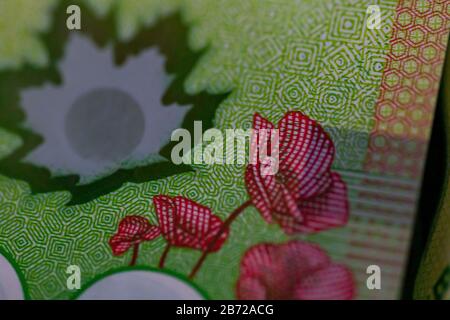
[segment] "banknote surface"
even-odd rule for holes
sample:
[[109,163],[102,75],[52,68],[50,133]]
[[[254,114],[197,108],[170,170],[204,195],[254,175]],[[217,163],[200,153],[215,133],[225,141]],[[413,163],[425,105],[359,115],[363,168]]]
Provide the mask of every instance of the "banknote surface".
[[[130,297],[164,297],[224,299],[266,297],[295,298],[285,294],[283,285],[265,283],[264,288],[254,285],[255,277],[266,279],[262,270],[279,270],[288,278],[305,276],[273,262],[279,255],[300,265],[309,259],[321,260],[328,279],[314,269],[309,275],[318,292],[305,285],[295,289],[295,295],[323,299],[321,289],[338,282],[343,287],[341,298],[372,299],[400,298],[426,154],[450,29],[450,3],[446,0],[378,0],[250,1],[171,0],[165,1],[81,0],[83,30],[72,32],[65,28],[67,1],[0,0],[0,296],[35,299],[95,298],[125,292]],[[334,146],[334,159],[328,173],[345,192],[346,221],[338,226],[314,232],[291,232],[294,226],[267,222],[262,205],[254,200],[259,194],[251,189],[245,165],[207,165],[173,166],[167,159],[171,131],[181,126],[191,129],[193,120],[202,120],[205,126],[221,130],[252,127],[256,113],[272,125],[299,114],[324,130]],[[219,229],[214,248],[192,234],[178,239],[164,229],[161,216],[172,209],[188,216],[207,220],[211,229]],[[70,117],[72,101],[87,90],[113,87],[131,94],[106,91],[124,103],[109,103],[109,121],[84,127],[97,116],[80,112]],[[417,290],[419,297],[432,295],[427,284],[443,274],[449,257],[443,257],[443,262],[423,262],[424,278],[418,279]],[[119,132],[121,122],[127,129],[127,137],[116,136],[114,152],[101,151],[105,140],[80,141],[79,131]],[[375,265],[381,270],[381,289],[370,290],[367,285],[367,267]],[[378,5],[381,15],[381,28],[368,28],[368,6]],[[68,288],[68,266],[79,267],[82,289]],[[94,156],[96,165],[90,165],[66,156],[69,149],[64,138],[78,154]],[[132,246],[125,240],[133,229],[143,236]],[[239,214],[225,232],[220,233],[222,221],[229,221],[234,212]],[[165,288],[156,293],[149,289],[157,284]],[[151,105],[151,112],[133,105]],[[446,220],[444,206],[438,218]],[[114,161],[125,154],[130,156],[124,161]],[[428,279],[427,264],[434,268]],[[102,99],[102,92],[95,91],[96,99]],[[435,228],[445,228],[445,221]],[[429,247],[430,260],[435,256]]]

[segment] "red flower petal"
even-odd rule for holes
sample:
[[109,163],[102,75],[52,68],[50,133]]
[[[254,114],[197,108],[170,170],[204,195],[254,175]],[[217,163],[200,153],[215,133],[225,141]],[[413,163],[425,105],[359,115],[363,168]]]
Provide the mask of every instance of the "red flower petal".
[[267,295],[266,288],[259,279],[250,277],[242,277],[242,275],[238,281],[237,288],[237,298],[241,300],[263,300],[267,299]]
[[213,240],[214,241],[214,245],[209,249],[209,252],[214,252],[219,250],[220,249],[227,238],[229,233],[229,228],[226,228],[222,233],[218,239],[216,239],[218,233],[222,229],[223,225],[223,222],[217,217],[213,215],[212,215],[210,219],[210,227],[206,236],[205,237],[205,247],[208,249]]
[[145,218],[140,216],[127,216],[121,221],[119,225],[118,232],[114,235],[110,239],[109,243],[112,249],[114,255],[120,255],[127,251],[132,245],[145,241],[151,240],[159,236],[160,232],[159,227],[151,225],[149,221]]
[[[175,246],[192,248],[204,251],[208,250],[213,251],[218,250],[226,239],[228,235],[228,228],[222,233],[219,239],[216,239],[217,234],[222,229],[223,223],[217,216],[213,215],[210,209],[195,202],[189,199],[179,196],[172,198],[165,196],[158,196],[153,199],[158,216],[162,232],[167,241]],[[211,241],[215,242],[213,247],[209,248]]]
[[241,264],[241,274],[253,276],[262,274],[271,269],[284,268],[287,266],[294,264],[295,266],[295,273],[300,272],[305,272],[316,269],[329,263],[329,259],[325,252],[316,244],[308,243],[294,240],[281,245],[271,244],[261,244],[253,247],[246,252]]
[[[317,245],[296,241],[292,241],[282,245],[261,244],[253,247],[247,251],[241,262],[240,277],[237,284],[237,295],[239,299],[294,299],[307,298],[314,296],[319,299],[327,299],[335,297],[342,298],[351,298],[353,294],[353,282],[350,272],[342,266],[332,264],[325,252]],[[336,279],[330,278],[334,271]],[[315,290],[314,288],[321,288],[325,290]],[[323,292],[328,289],[331,292]]]
[[120,222],[118,230],[118,234],[125,235],[133,236],[141,234],[147,231],[148,229],[151,225],[147,219],[143,217],[139,216],[127,216]]
[[157,226],[151,226],[147,231],[142,234],[142,240],[143,240],[147,241],[152,240],[160,236],[161,232],[159,227]]
[[253,128],[254,130],[267,129],[274,129],[275,127],[272,123],[263,117],[258,113],[255,113],[253,119]]
[[110,239],[109,243],[113,253],[113,255],[118,256],[126,252],[133,244],[133,238],[129,236],[119,235],[121,234],[116,234]]
[[[241,267],[241,275],[238,285],[238,297],[248,299],[258,299],[263,293],[259,290],[264,289],[265,299],[291,299],[295,284],[300,280],[302,276],[329,264],[329,258],[317,245],[305,243],[298,241],[292,241],[285,244],[279,245],[264,244],[258,245],[252,248],[247,252],[242,260]],[[259,282],[259,286],[255,284],[255,280]],[[251,292],[251,289],[259,291]]]
[[295,200],[295,197],[284,185],[280,185],[281,193],[279,200],[275,201],[276,205],[273,210],[275,213],[280,212],[284,213],[293,218],[296,222],[301,223],[303,222],[305,218],[304,215],[298,206]]
[[186,233],[191,235],[195,235],[200,238],[204,236],[208,233],[210,226],[210,219],[212,214],[210,209],[195,202],[189,199],[179,196],[174,198],[174,202],[176,206],[177,227],[182,228]]
[[248,164],[245,175],[246,187],[249,194],[251,198],[252,203],[259,211],[267,222],[270,223],[272,222],[272,203],[273,201],[272,196],[275,191],[276,187],[275,176],[266,176],[262,177],[260,169],[260,165],[256,165]]
[[175,220],[176,210],[175,205],[172,199],[167,196],[160,195],[153,197],[153,202],[158,218],[160,229],[165,238],[168,242],[174,241],[175,237]]
[[[213,215],[210,209],[184,197],[175,197],[174,200],[177,210],[176,218],[177,230],[176,242],[178,246],[184,246],[199,249],[203,251],[207,250],[210,242],[214,240],[216,236],[223,224],[219,218]],[[218,250],[227,236],[228,232],[226,231],[221,236],[211,251]]]
[[324,193],[309,200],[299,201],[297,205],[303,217],[300,219],[287,210],[281,211],[281,210],[272,212],[274,217],[286,233],[291,234],[302,232],[303,233],[311,233],[325,230],[347,224],[349,213],[349,209],[347,197],[347,193],[345,184],[337,173],[330,173],[332,184]]
[[347,268],[341,265],[334,264],[310,274],[300,281],[295,290],[294,295],[296,299],[303,300],[348,300],[353,298],[355,293],[352,274]]
[[307,201],[302,201],[299,206],[306,218],[303,227],[303,232],[316,232],[344,225],[347,223],[349,216],[349,207],[347,193],[347,189],[345,184],[338,173],[331,173],[332,184],[328,190],[319,196]]
[[321,126],[315,121],[300,112],[288,112],[280,121],[278,127],[280,131],[280,155],[279,172],[283,177],[288,188],[295,195],[297,199],[306,199],[317,195],[327,188],[331,182],[324,179],[324,175],[329,172],[334,156],[334,146],[332,141],[329,136]]
[[[270,145],[276,137],[272,137],[272,130],[275,129],[274,125],[269,121],[257,113],[255,113],[253,119],[253,132],[251,137],[250,152],[250,156],[249,160],[251,164],[260,166],[259,162],[266,163],[265,169],[268,175],[270,171],[268,170],[273,170],[273,168],[267,161],[267,156],[273,155],[272,151],[277,154],[279,152],[277,144],[273,145]],[[274,158],[273,160],[278,162],[278,158]]]

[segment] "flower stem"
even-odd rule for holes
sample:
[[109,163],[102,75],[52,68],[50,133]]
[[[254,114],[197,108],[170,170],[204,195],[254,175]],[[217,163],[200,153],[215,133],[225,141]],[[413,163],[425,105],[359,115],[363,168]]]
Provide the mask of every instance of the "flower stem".
[[252,204],[251,200],[247,200],[249,201],[244,202],[241,206],[234,210],[225,221],[220,229],[214,238],[209,244],[207,248],[203,253],[192,270],[189,276],[190,279],[193,279],[201,267],[205,260],[207,256],[211,251],[214,247],[216,243],[231,224],[244,210]]
[[159,264],[159,268],[163,268],[165,263],[166,258],[171,246],[170,246],[169,242],[166,246],[166,247],[160,259]]
[[129,265],[132,266],[133,266],[137,263],[136,262],[138,256],[139,248],[139,244],[134,244],[133,249],[133,254],[132,259]]

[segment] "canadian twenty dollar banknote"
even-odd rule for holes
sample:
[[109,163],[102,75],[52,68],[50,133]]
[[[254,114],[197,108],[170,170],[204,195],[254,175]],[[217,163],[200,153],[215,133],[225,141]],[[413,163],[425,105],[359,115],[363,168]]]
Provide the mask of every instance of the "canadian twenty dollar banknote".
[[[396,299],[402,297],[421,184],[450,30],[450,0],[81,0],[76,2],[61,0],[0,0],[0,299]],[[450,245],[448,233],[431,241],[420,269],[415,293],[418,298],[442,298],[447,287],[433,294],[434,285],[447,280],[449,257],[432,260]],[[277,173],[265,176],[261,160],[250,164],[251,147],[240,148],[227,133],[241,133],[249,129],[279,131]],[[437,217],[448,230],[448,197]],[[182,141],[189,138],[187,152],[174,160]],[[208,154],[218,161],[204,161]]]

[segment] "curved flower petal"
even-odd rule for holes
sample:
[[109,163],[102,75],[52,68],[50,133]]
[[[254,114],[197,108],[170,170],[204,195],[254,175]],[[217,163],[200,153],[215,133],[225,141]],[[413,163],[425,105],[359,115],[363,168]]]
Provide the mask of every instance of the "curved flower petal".
[[333,264],[327,255],[318,245],[297,241],[292,241],[278,245],[272,244],[259,244],[248,250],[241,261],[240,277],[237,283],[236,293],[239,299],[329,299],[333,298],[342,299],[348,299],[353,297],[353,283],[351,272],[343,266]]
[[250,277],[241,276],[238,281],[236,289],[236,295],[239,300],[263,300],[267,299],[267,295],[266,288],[258,279]]
[[158,218],[160,229],[166,240],[171,241],[175,239],[175,220],[176,210],[175,205],[171,197],[160,195],[153,197],[153,202]]
[[242,259],[241,264],[241,275],[246,276],[256,276],[261,274],[262,270],[271,269],[275,261],[274,250],[276,245],[268,244],[260,244],[251,248],[247,251]]
[[[162,196],[155,196],[153,200],[158,216],[162,232],[166,240],[171,244],[175,246],[192,248],[194,249],[214,251],[219,249],[228,236],[228,229],[222,230],[223,223],[217,216],[213,215],[210,209],[191,200],[181,196],[174,197]],[[221,232],[219,239],[216,239],[218,232]],[[213,240],[214,246],[210,249],[210,244]]]
[[296,202],[295,196],[289,191],[285,185],[276,182],[276,176],[262,176],[258,165],[250,165],[247,166],[245,178],[247,190],[250,196],[252,203],[259,211],[263,217],[268,223],[272,223],[272,217],[278,215],[285,215],[296,223],[303,221],[303,215]]
[[120,222],[118,230],[116,234],[112,236],[109,242],[114,255],[120,255],[127,251],[132,245],[137,244],[143,241],[151,240],[159,236],[160,232],[159,227],[151,225],[149,221],[145,218],[140,216],[127,216]]
[[281,197],[283,198],[276,202],[276,206],[274,208],[274,212],[282,212],[293,218],[298,223],[302,223],[304,220],[304,216],[302,212],[298,206],[295,200],[295,196],[283,185],[281,185]]
[[246,187],[249,194],[252,202],[255,207],[259,210],[263,217],[268,223],[272,223],[272,205],[273,201],[271,197],[274,193],[276,186],[275,178],[272,176],[263,176],[262,177],[259,164],[255,165],[249,164],[246,170],[245,177]]
[[195,202],[189,199],[182,197],[178,196],[174,198],[174,202],[176,207],[176,222],[178,227],[184,230],[189,234],[194,235],[200,238],[207,234],[210,226],[210,218],[212,214],[210,209]]
[[253,117],[253,128],[254,130],[267,129],[274,129],[275,127],[272,123],[263,117],[258,113],[255,113]]
[[141,234],[146,232],[151,225],[147,219],[143,217],[139,216],[127,216],[120,222],[118,230],[118,234],[125,235],[133,236]]
[[142,240],[149,241],[154,239],[161,235],[161,232],[159,227],[157,226],[153,226],[151,225],[149,229],[141,235],[142,239]]
[[330,263],[330,259],[324,250],[319,245],[312,243],[304,242],[296,240],[293,240],[282,245],[276,260],[282,260],[286,267],[290,270],[293,268],[294,272],[299,273],[308,273],[321,268]]
[[[253,132],[251,138],[250,151],[250,155],[249,160],[252,165],[258,164],[258,168],[263,169],[263,167],[259,167],[261,165],[260,162],[267,159],[266,156],[272,155],[272,151],[278,153],[278,145],[274,145],[269,148],[269,141],[273,143],[272,130],[276,128],[271,122],[264,118],[259,114],[255,112],[253,119]],[[266,169],[266,171],[271,170],[272,166],[269,165]],[[264,150],[260,150],[261,147]],[[278,162],[278,156],[276,160]],[[263,157],[261,160],[261,156]]]
[[349,207],[346,186],[338,173],[331,173],[332,185],[321,195],[306,201],[302,201],[299,205],[300,209],[305,215],[305,221],[302,228],[304,232],[315,232],[336,227],[345,225],[347,223],[349,216]]
[[124,235],[118,234],[116,234],[110,239],[109,244],[112,250],[113,254],[113,255],[117,256],[121,255],[127,251],[134,243],[132,237]]
[[[217,217],[213,215],[210,209],[186,198],[178,196],[173,199],[176,207],[176,224],[177,228],[176,235],[176,245],[199,249],[204,251],[208,250],[209,242],[214,241],[223,224],[223,222]],[[218,250],[227,237],[228,232],[224,232],[215,244],[214,248],[212,248],[212,251]]]
[[[208,231],[208,233],[205,237],[204,242],[205,242],[204,246],[201,250],[208,250],[208,247],[209,248],[209,252],[214,252],[219,250],[220,249],[227,238],[229,233],[229,228],[227,228],[221,233],[220,237],[216,239],[218,232],[220,232],[221,231],[223,226],[223,222],[217,217],[213,215],[210,219],[210,227]],[[209,247],[213,241],[213,245],[210,249]]]
[[273,212],[273,216],[277,221],[286,233],[291,234],[302,232],[303,233],[312,233],[325,230],[336,227],[342,226],[347,223],[349,216],[349,209],[346,186],[338,173],[330,173],[332,183],[330,187],[322,194],[308,200],[299,201],[297,204],[298,208],[302,214],[303,219],[299,219],[288,211],[283,211],[279,210]]
[[[329,258],[317,245],[296,241],[292,241],[282,245],[261,244],[251,248],[244,256],[241,263],[241,277],[246,278],[255,278],[265,285],[265,292],[268,296],[265,298],[285,298],[285,294],[290,292],[294,289],[294,285],[304,273],[308,273],[325,266],[329,263]],[[246,292],[249,288],[241,288]],[[256,296],[261,293],[255,293]]]
[[289,279],[291,275],[289,272],[284,272],[284,265],[283,261],[277,258],[284,258],[280,256],[280,246],[268,244],[260,244],[249,249],[244,256],[241,263],[241,274],[237,286],[237,291],[239,299],[270,299],[283,298],[284,293],[286,293],[293,279]]
[[280,131],[280,156],[279,171],[284,177],[286,186],[296,195],[297,199],[306,199],[317,195],[327,188],[331,182],[324,178],[329,171],[334,157],[334,146],[332,141],[321,125],[300,112],[293,111],[287,113],[280,121],[278,127]]
[[252,276],[261,274],[262,273],[269,269],[276,268],[278,264],[284,264],[288,265],[293,263],[296,264],[296,272],[299,271],[305,272],[319,268],[329,263],[329,259],[325,252],[316,244],[308,243],[295,240],[280,245],[274,244],[259,244],[249,249],[245,254],[241,263],[241,274]]
[[336,264],[332,264],[309,275],[302,279],[296,287],[294,294],[294,298],[302,300],[346,300],[354,298],[354,291],[353,278],[351,272],[344,266]]

